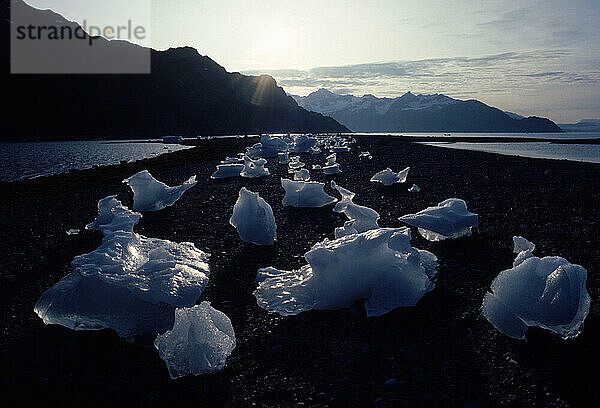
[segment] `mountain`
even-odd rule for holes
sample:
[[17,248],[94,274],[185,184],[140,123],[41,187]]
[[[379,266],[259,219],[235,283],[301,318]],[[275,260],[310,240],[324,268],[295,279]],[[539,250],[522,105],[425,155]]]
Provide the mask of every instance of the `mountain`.
[[574,124],[558,124],[562,129],[568,132],[600,132],[600,119],[584,119]]
[[[50,10],[43,11],[30,7],[21,0],[2,0],[3,39],[1,43],[0,56],[3,96],[6,102],[3,110],[5,131],[1,140],[46,140],[101,137],[129,138],[168,135],[182,135],[251,134],[263,132],[341,132],[349,130],[335,120],[299,107],[270,76],[246,76],[239,73],[230,73],[211,59],[188,47],[171,49],[164,51],[151,50],[151,74],[42,74],[10,75],[10,7],[16,8],[41,26],[78,26]],[[106,55],[123,59],[149,49],[123,41],[110,41],[96,37],[93,48],[104,54],[94,55],[91,62],[79,61],[83,64],[100,64]]]
[[306,96],[292,96],[301,107],[330,116],[354,131],[365,132],[559,132],[563,131],[549,119],[534,117],[520,118],[515,114],[505,112],[475,100],[461,101],[441,94],[427,95],[416,95],[409,92],[397,98],[378,98],[372,95],[366,95],[362,97],[335,94],[325,89],[320,89]]

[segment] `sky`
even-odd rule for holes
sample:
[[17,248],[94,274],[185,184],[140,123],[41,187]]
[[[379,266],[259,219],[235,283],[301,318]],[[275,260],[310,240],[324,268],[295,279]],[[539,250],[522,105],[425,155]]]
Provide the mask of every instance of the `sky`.
[[546,116],[558,123],[572,123],[585,118],[600,118],[600,0],[302,0],[176,0],[27,0],[35,7],[52,9],[75,21],[97,17],[112,21],[122,20],[145,21],[151,18],[149,43],[158,50],[179,46],[190,46],[207,55],[231,72],[238,71],[247,74],[271,74],[288,93],[303,95],[322,87],[338,93],[395,97],[409,91],[416,93],[442,93],[458,99],[478,99],[487,104],[524,115]]

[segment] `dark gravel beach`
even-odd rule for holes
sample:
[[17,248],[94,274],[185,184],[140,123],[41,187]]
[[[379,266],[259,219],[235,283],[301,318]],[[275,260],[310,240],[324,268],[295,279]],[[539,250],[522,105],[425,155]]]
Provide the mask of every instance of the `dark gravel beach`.
[[[486,407],[491,406],[589,406],[600,399],[600,266],[600,165],[563,161],[522,158],[425,146],[390,137],[360,136],[350,153],[337,153],[342,173],[333,177],[311,170],[312,180],[335,182],[357,193],[355,201],[381,213],[380,226],[401,227],[398,218],[454,196],[466,200],[469,210],[479,214],[480,228],[470,237],[430,244],[413,231],[413,246],[433,252],[440,260],[434,288],[415,307],[397,309],[379,318],[366,318],[362,302],[338,311],[312,311],[289,317],[271,315],[257,306],[252,292],[258,267],[272,266],[288,270],[304,264],[303,254],[315,243],[333,236],[334,227],[342,225],[346,217],[332,212],[332,206],[319,209],[283,208],[280,177],[288,177],[286,167],[269,158],[271,176],[258,179],[209,180],[220,160],[244,150],[257,139],[198,140],[198,147],[134,163],[98,168],[20,182],[0,184],[1,256],[0,272],[0,406],[23,406],[30,401],[48,407],[77,405],[186,406],[410,406]],[[120,181],[143,169],[170,185],[180,184],[195,173],[200,181],[172,206],[155,213],[145,213],[135,231],[150,237],[192,242],[210,255],[211,279],[201,298],[231,317],[238,344],[222,372],[172,381],[150,338],[130,344],[109,330],[80,332],[43,324],[32,309],[42,293],[72,270],[70,263],[76,255],[92,251],[101,243],[101,233],[83,230],[97,215],[97,200],[112,194],[131,207],[133,193]],[[580,337],[565,342],[549,332],[530,328],[526,341],[513,340],[496,331],[480,314],[481,302],[495,275],[513,265],[512,235],[522,235],[536,244],[536,256],[559,255],[587,268],[591,308]],[[259,193],[273,208],[277,224],[278,243],[268,248],[244,244],[228,221],[241,186]],[[412,166],[406,183],[387,187],[368,181],[375,172],[390,167],[396,171]],[[310,165],[324,162],[324,155],[305,154],[301,160]],[[373,160],[357,159],[361,150],[372,152]],[[406,192],[414,182],[422,189],[419,193]],[[83,231],[78,235],[65,234],[72,227]]]

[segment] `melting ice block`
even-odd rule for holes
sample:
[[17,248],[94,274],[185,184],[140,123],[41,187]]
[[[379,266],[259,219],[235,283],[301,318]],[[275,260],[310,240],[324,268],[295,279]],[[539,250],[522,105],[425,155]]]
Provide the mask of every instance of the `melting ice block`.
[[[497,329],[509,337],[518,338],[525,338],[525,334],[530,326],[537,326],[551,331],[564,339],[576,337],[583,329],[583,324],[590,307],[590,297],[586,289],[587,271],[581,266],[569,263],[566,259],[557,256],[537,257],[531,254],[534,245],[520,237],[515,237],[515,250],[524,249],[518,254],[522,259],[510,269],[502,271],[492,282],[491,291],[485,294],[482,307],[482,314]],[[521,257],[526,252],[527,256]]]
[[294,172],[294,180],[305,181],[309,181],[310,179],[310,174],[308,169],[303,168],[299,170]]
[[264,167],[267,162],[267,159],[261,158],[256,160],[252,160],[251,158],[246,155],[244,158],[244,168],[240,174],[242,177],[253,178],[265,176],[271,175],[268,169]]
[[[373,229],[379,228],[378,221],[380,215],[373,209],[353,203],[353,198],[355,197],[355,193],[342,187],[337,185],[334,181],[331,181],[331,187],[339,192],[342,198],[335,206],[333,212],[344,213],[349,220],[353,221],[351,227],[360,233]],[[346,223],[343,231],[352,231],[350,230],[346,230]]]
[[232,352],[236,345],[235,333],[230,320],[224,313],[213,308],[208,301],[189,308],[179,308],[175,310],[175,320],[172,329],[157,336],[154,344],[158,351],[160,356],[166,363],[170,376],[174,379],[183,377],[189,374],[198,375],[223,369],[227,358]]
[[478,215],[468,211],[465,201],[455,198],[450,198],[440,203],[434,207],[429,207],[415,214],[410,214],[400,217],[399,220],[409,225],[414,226],[419,228],[419,233],[425,238],[431,241],[438,241],[451,238],[455,238],[471,234],[471,227],[478,227]]
[[379,182],[386,186],[390,186],[396,183],[405,183],[410,167],[408,167],[403,170],[397,173],[393,172],[391,169],[387,168],[375,174],[370,180],[372,182]]
[[211,175],[211,179],[217,179],[234,177],[238,177],[244,169],[244,164],[231,163],[229,164],[225,164],[217,165],[217,170]]
[[242,187],[239,193],[239,197],[233,208],[233,214],[230,220],[230,224],[236,228],[240,237],[243,241],[259,245],[273,245],[276,238],[276,224],[272,209],[270,205],[256,193],[250,191]]
[[209,269],[207,262],[208,254],[199,250],[191,243],[175,243],[170,241],[145,237],[133,232],[133,228],[142,215],[131,211],[112,196],[99,201],[99,217],[87,227],[101,230],[104,235],[102,245],[93,252],[76,257],[72,263],[75,270],[45,292],[35,306],[35,311],[46,324],[59,324],[75,330],[115,329],[123,338],[144,335],[155,335],[172,327],[175,308],[195,305],[208,281]]
[[257,276],[258,286],[254,293],[259,306],[270,312],[286,315],[294,315],[311,309],[330,310],[348,307],[360,299],[367,299],[364,306],[368,316],[380,316],[398,307],[415,305],[423,295],[435,287],[430,278],[436,274],[436,256],[429,252],[416,249],[410,245],[410,230],[406,228],[382,228],[359,234],[347,235],[332,241],[328,240],[316,244],[304,255],[308,264],[295,271],[278,270],[272,267],[260,269]]
[[304,207],[322,207],[333,203],[338,200],[330,196],[324,192],[324,183],[309,181],[294,181],[281,178],[281,183],[282,187],[285,191],[285,195],[282,201],[283,206]]
[[157,211],[174,204],[185,192],[196,184],[196,176],[191,177],[180,186],[170,187],[154,178],[146,169],[122,181],[126,184],[130,186],[134,194],[134,200],[133,209],[140,211]]

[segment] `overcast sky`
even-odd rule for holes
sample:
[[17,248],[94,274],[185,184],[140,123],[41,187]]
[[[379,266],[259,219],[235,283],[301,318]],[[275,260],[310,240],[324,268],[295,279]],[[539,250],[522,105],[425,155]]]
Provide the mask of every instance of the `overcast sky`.
[[114,7],[106,6],[112,0],[27,0],[33,6],[53,9],[76,21],[100,14],[104,20],[144,20],[148,9],[152,11],[151,45],[159,49],[188,45],[209,56],[228,70],[252,74],[270,73],[287,92],[304,95],[322,86],[336,92],[360,95],[370,93],[379,96],[398,96],[409,90],[415,93],[441,93],[461,99],[474,98],[503,109],[526,115],[546,116],[560,123],[575,122],[583,118],[600,118],[600,0],[319,0],[170,0],[132,0],[116,2]]

